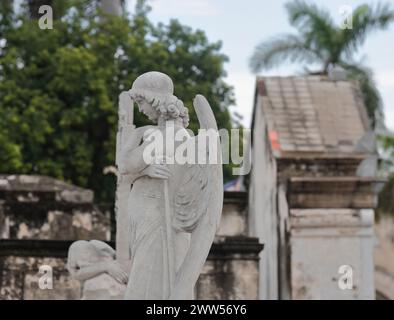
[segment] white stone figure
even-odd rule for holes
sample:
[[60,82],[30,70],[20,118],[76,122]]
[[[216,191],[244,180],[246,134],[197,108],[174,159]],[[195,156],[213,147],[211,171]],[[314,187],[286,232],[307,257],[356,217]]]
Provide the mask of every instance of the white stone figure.
[[67,268],[73,278],[79,280],[82,284],[82,300],[117,300],[123,298],[128,276],[115,259],[115,251],[110,246],[103,242],[95,240],[89,241],[80,240],[75,242],[70,246],[67,264]]
[[[207,100],[201,94],[195,97],[193,104],[201,128],[216,133],[209,136],[211,141],[203,143],[201,129],[197,136],[190,135],[186,128],[189,120],[188,111],[177,97],[173,95],[174,87],[171,79],[165,74],[158,72],[147,72],[136,79],[128,92],[121,93],[119,100],[119,124],[116,160],[118,168],[118,178],[116,200],[117,231],[116,240],[116,265],[128,273],[128,281],[124,299],[192,299],[195,284],[207,257],[219,224],[223,200],[223,184],[220,142],[215,118]],[[133,107],[135,101],[138,105],[139,110],[156,124],[137,128],[133,124]],[[191,153],[189,158],[194,160],[186,163],[179,163],[176,154],[178,146],[184,145],[185,141],[194,147],[186,149],[186,153]],[[146,150],[153,146],[159,147],[153,149],[150,161],[146,161]],[[152,138],[162,136],[161,144]],[[175,139],[178,133],[187,140]],[[209,162],[201,162],[200,155]]]

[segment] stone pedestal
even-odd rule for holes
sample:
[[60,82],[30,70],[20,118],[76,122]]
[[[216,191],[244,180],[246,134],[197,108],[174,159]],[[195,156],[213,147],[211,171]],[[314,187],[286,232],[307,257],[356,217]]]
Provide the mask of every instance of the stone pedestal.
[[376,204],[376,180],[371,178],[349,177],[311,177],[309,178],[290,178],[288,188],[290,192],[288,198],[290,208],[289,213],[288,235],[289,239],[290,295],[292,299],[375,299],[373,251],[375,242],[374,233],[374,208]]

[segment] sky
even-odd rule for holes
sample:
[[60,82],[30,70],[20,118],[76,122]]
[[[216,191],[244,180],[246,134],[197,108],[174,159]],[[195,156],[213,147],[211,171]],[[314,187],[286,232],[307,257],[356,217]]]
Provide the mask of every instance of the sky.
[[[182,23],[196,29],[204,30],[209,40],[213,42],[222,41],[222,52],[229,57],[229,61],[224,65],[227,72],[225,81],[234,87],[236,101],[236,105],[231,107],[231,111],[239,113],[243,116],[242,122],[246,128],[250,125],[256,75],[251,72],[249,66],[249,59],[256,45],[268,39],[284,33],[296,33],[295,29],[289,25],[284,5],[288,0],[164,0],[149,0],[152,10],[148,15],[153,22],[167,22],[173,18],[177,19]],[[394,22],[388,29],[371,33],[362,47],[356,57],[372,69],[383,100],[386,123],[389,129],[394,130]],[[356,7],[363,3],[373,4],[379,2],[372,0],[313,0],[312,2],[329,10],[336,23],[340,23],[341,19],[340,8],[344,6]],[[284,64],[268,71],[260,72],[259,75],[278,75],[282,76],[299,74],[304,69],[302,65]],[[128,0],[127,6],[129,11],[133,11],[136,0]],[[393,0],[385,0],[394,4]]]

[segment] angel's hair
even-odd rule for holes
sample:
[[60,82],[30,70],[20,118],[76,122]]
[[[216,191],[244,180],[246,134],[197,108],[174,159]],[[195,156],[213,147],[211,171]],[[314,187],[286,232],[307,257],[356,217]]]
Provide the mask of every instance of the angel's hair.
[[189,123],[188,109],[184,106],[183,102],[174,95],[173,94],[173,84],[171,79],[163,73],[154,71],[145,73],[138,77],[133,83],[132,88],[129,92],[134,99],[145,99],[152,107],[156,114],[152,120],[156,122],[161,117],[167,120],[182,118],[183,127],[187,127]]

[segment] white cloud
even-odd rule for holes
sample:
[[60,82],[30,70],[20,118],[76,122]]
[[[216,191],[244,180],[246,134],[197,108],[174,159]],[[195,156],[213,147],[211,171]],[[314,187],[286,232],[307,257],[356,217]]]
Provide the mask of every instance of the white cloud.
[[255,76],[248,72],[234,72],[228,71],[228,76],[225,80],[226,82],[234,87],[236,102],[236,106],[231,108],[231,110],[240,114],[243,116],[242,124],[247,128],[249,128],[251,124],[251,116],[253,108],[253,103],[255,84]]
[[390,72],[386,72],[376,73],[376,80],[379,87],[389,87],[394,88],[394,71]]
[[375,76],[378,88],[383,100],[386,124],[389,129],[394,130],[394,70],[381,71],[375,72]]

